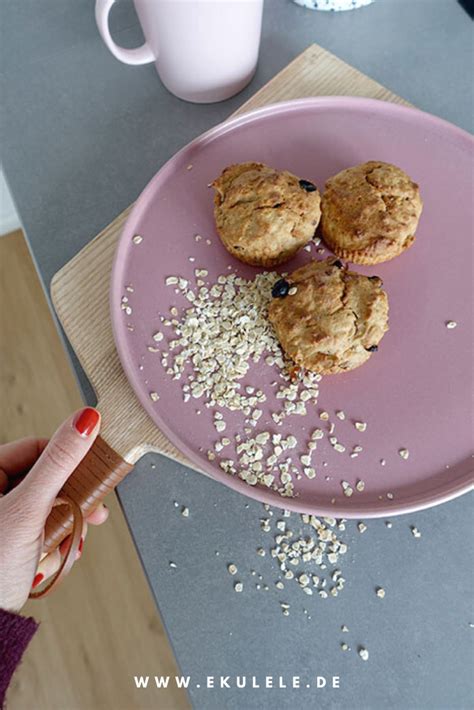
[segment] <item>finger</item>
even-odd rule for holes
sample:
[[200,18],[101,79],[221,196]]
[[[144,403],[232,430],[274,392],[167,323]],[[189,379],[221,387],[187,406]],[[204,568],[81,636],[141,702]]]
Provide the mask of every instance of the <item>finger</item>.
[[56,573],[60,567],[62,560],[59,548],[56,548],[54,551],[43,557],[39,564],[33,581],[32,588],[39,586],[42,582]]
[[100,413],[90,406],[71,415],[59,428],[49,442],[41,455],[28,474],[17,487],[14,492],[21,496],[25,506],[31,508],[34,513],[34,520],[43,525],[57,495],[64,484],[90,449],[98,433],[100,425]]
[[[42,555],[34,578],[32,588],[38,586],[44,581],[55,574],[59,569],[65,556],[68,552],[71,541],[69,535],[57,548],[50,553]],[[79,560],[82,554],[84,541],[87,535],[88,527],[85,521],[83,527],[80,544],[76,556],[75,561]]]
[[[42,557],[38,565],[32,586],[33,589],[38,586],[58,571],[69,548],[70,540],[68,537],[60,546],[50,553]],[[82,543],[76,555],[75,561],[79,560],[82,554]],[[87,534],[87,525],[85,525],[85,529],[81,543]]]
[[0,446],[0,470],[7,476],[15,476],[28,470],[36,461],[41,454],[48,443],[48,439],[28,437],[9,443]]
[[104,504],[100,504],[87,518],[87,522],[92,525],[100,525],[104,523],[108,519],[109,513],[109,509]]

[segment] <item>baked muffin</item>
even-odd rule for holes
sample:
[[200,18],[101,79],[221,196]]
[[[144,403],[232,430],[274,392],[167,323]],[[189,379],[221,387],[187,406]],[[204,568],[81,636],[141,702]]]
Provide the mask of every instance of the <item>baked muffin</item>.
[[285,353],[297,366],[323,374],[332,374],[351,370],[363,364],[377,351],[379,342],[388,328],[388,301],[386,293],[382,289],[382,280],[376,276],[369,277],[350,271],[338,260],[331,258],[324,261],[312,261],[275,284],[272,293],[273,298],[269,307],[269,318]]
[[321,223],[323,240],[336,255],[354,263],[370,265],[387,261],[397,256],[412,245],[422,208],[418,185],[412,181],[406,173],[396,166],[383,162],[372,161],[344,170],[327,181],[321,203],[322,217]]
[[226,249],[239,260],[252,265],[271,268],[288,260],[313,237],[320,218],[320,195],[315,185],[309,181],[301,179],[286,171],[278,171],[260,163],[250,162],[228,166],[212,184],[216,191],[214,202],[214,212],[217,230]]

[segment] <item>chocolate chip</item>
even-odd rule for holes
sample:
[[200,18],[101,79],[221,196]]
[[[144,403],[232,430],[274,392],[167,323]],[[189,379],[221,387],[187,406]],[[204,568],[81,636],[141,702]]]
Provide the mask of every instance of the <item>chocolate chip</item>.
[[311,182],[304,179],[299,179],[299,184],[301,188],[308,192],[313,192],[317,190],[317,187]]
[[335,260],[332,265],[335,266],[340,269],[343,268],[343,263],[339,260]]
[[377,352],[378,350],[378,346],[376,345],[374,345],[364,349],[369,352]]
[[274,285],[272,289],[272,298],[281,298],[285,297],[288,293],[290,288],[290,284],[284,279],[279,279]]

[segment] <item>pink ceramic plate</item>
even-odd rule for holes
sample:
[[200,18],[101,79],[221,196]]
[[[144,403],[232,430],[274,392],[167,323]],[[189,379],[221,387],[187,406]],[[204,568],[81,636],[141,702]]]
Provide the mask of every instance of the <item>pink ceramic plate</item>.
[[[192,462],[218,480],[252,498],[297,511],[348,517],[379,516],[411,511],[440,503],[467,491],[472,484],[472,316],[473,138],[455,126],[422,112],[384,102],[356,98],[326,97],[288,102],[263,108],[218,126],[183,148],[157,173],[140,196],[126,224],[117,251],[111,283],[111,314],[117,348],[126,374],[141,403],[157,425]],[[147,350],[154,332],[161,327],[159,316],[175,305],[179,310],[190,305],[164,282],[168,275],[181,275],[193,281],[194,268],[206,268],[212,282],[231,265],[238,274],[251,278],[257,270],[238,263],[221,246],[213,224],[213,192],[207,185],[230,163],[258,160],[315,182],[322,189],[327,178],[346,167],[374,159],[398,164],[420,185],[424,208],[415,245],[398,259],[373,267],[356,267],[360,272],[382,276],[390,301],[390,329],[370,362],[350,373],[322,378],[319,403],[306,417],[292,416],[277,430],[270,416],[275,401],[270,397],[257,429],[297,434],[303,449],[314,427],[328,428],[317,416],[321,408],[328,411],[347,452],[338,454],[324,438],[313,460],[318,473],[316,478],[296,481],[297,498],[285,499],[265,488],[253,487],[223,472],[216,461],[208,462],[206,452],[219,437],[213,427],[212,412],[198,399],[184,404],[180,382],[171,380],[165,373],[158,354]],[[276,372],[264,363],[255,365],[245,383],[254,382],[268,393]],[[361,478],[366,489],[346,498],[341,489],[342,479],[353,484]],[[226,414],[227,433],[235,431],[241,416]],[[284,268],[290,270],[311,258],[304,251]],[[368,422],[364,433],[354,429],[354,419]],[[364,448],[357,458],[350,458],[349,453],[357,443]],[[120,307],[123,295],[129,297],[130,315]],[[346,421],[335,418],[336,409],[346,411]],[[409,449],[409,460],[401,459],[399,449]],[[161,398],[153,403],[149,392],[157,391]],[[136,233],[144,237],[139,245],[131,240]],[[447,329],[446,322],[457,321],[457,328]],[[205,237],[196,243],[195,234]],[[124,289],[131,284],[133,293]]]

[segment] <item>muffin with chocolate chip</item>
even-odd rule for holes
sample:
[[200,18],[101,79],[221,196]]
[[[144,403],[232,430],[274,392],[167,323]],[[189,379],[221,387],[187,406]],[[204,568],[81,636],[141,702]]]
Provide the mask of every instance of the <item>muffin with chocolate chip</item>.
[[338,256],[353,263],[371,265],[390,260],[399,255],[413,244],[418,223],[422,210],[422,202],[417,184],[401,169],[393,165],[378,161],[371,161],[342,171],[327,181],[321,203],[322,215],[321,225],[323,238],[328,247]]
[[286,278],[276,281],[272,291],[273,299],[269,307],[269,317],[285,354],[299,367],[322,374],[331,374],[349,371],[365,363],[377,349],[384,334],[388,329],[388,295],[383,291],[381,279],[376,276],[367,277],[349,270],[338,260],[332,258],[324,261],[312,261],[295,271]]
[[270,268],[289,260],[306,244],[312,239],[320,219],[320,195],[315,185],[306,179],[301,179],[286,171],[278,171],[261,163],[249,162],[228,166],[212,184],[216,192],[214,200],[214,213],[217,230],[226,249],[239,260],[248,264]]

